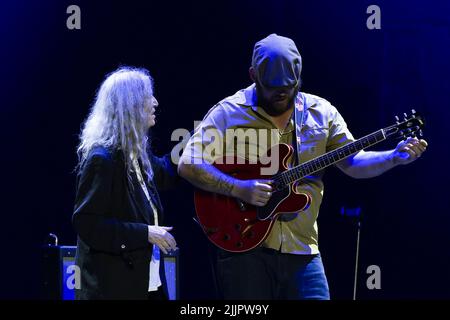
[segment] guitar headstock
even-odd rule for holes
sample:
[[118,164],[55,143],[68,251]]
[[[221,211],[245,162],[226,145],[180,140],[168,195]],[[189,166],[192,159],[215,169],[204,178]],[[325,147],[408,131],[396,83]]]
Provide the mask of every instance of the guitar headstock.
[[403,115],[404,117],[402,122],[398,116],[395,117],[396,121],[396,124],[386,128],[384,130],[386,137],[391,137],[389,136],[395,135],[402,139],[405,139],[409,137],[423,136],[422,128],[423,128],[425,124],[424,122],[424,118],[418,114],[413,108],[409,117],[405,112]]

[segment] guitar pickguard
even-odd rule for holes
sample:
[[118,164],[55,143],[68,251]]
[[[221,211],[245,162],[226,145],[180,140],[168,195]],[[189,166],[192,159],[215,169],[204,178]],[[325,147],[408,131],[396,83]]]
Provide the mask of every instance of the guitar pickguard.
[[267,204],[263,207],[257,207],[257,217],[260,221],[261,220],[271,219],[273,214],[280,203],[290,195],[291,189],[288,187],[286,187],[273,193]]

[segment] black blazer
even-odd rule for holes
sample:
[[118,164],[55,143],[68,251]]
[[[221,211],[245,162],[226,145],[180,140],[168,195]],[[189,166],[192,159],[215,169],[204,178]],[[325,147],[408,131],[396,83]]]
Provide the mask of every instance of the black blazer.
[[[148,225],[154,224],[153,211],[138,181],[135,172],[131,176],[131,184],[127,176],[122,152],[109,150],[103,147],[96,147],[91,150],[78,175],[77,189],[74,212],[72,220],[75,229],[78,235],[76,259],[76,265],[81,269],[81,288],[76,291],[76,299],[147,299],[149,275],[149,265],[152,253],[152,246],[148,241]],[[161,226],[163,209],[156,189],[166,189],[174,185],[178,179],[175,166],[171,163],[169,155],[161,158],[151,155],[152,166],[154,173],[153,181],[147,185],[152,200],[158,210],[158,219]],[[161,278],[163,286],[167,293],[165,280],[161,271]]]

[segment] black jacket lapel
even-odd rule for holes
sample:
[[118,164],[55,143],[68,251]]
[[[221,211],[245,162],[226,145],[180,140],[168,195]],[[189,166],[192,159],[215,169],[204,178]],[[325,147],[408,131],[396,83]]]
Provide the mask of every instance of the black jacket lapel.
[[129,191],[136,205],[138,210],[141,214],[144,219],[149,225],[153,225],[154,223],[153,215],[153,211],[139,182],[135,173],[134,172],[131,174],[132,186],[129,187],[133,189]]

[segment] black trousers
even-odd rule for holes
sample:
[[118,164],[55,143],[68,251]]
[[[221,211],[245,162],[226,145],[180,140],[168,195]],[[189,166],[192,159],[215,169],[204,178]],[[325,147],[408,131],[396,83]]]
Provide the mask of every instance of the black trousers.
[[168,299],[163,289],[162,290],[162,286],[160,286],[157,291],[149,291],[148,294],[148,300],[159,301],[164,301],[168,300]]

